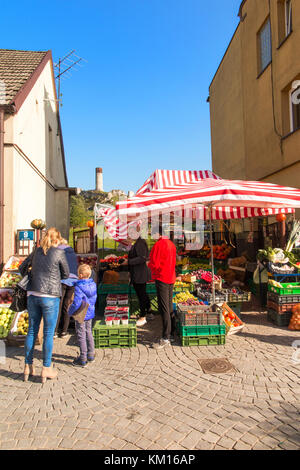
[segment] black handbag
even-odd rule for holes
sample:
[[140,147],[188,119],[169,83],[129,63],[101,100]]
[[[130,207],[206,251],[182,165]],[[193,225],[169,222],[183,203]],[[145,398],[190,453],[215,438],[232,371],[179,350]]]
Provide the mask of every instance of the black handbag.
[[21,286],[16,285],[14,288],[14,292],[12,298],[12,302],[9,308],[13,311],[16,312],[21,312],[27,309],[27,291],[20,287]]
[[27,287],[29,283],[31,276],[32,265],[34,256],[33,257],[29,264],[28,265],[26,274],[21,280],[14,288],[14,292],[12,296],[12,302],[9,308],[13,311],[16,312],[21,312],[27,309]]

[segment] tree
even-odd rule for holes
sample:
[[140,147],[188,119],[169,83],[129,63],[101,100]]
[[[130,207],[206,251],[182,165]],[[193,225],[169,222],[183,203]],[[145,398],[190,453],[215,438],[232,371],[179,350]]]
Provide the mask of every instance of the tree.
[[85,200],[81,195],[77,195],[75,196],[71,196],[70,203],[70,225],[75,228],[78,227],[85,227],[87,222],[89,219],[93,219],[93,212],[88,210],[86,206]]

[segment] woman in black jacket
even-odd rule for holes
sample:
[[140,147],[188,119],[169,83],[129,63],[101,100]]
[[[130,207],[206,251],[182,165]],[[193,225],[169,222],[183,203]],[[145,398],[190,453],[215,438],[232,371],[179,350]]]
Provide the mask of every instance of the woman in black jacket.
[[146,291],[146,284],[150,281],[151,277],[150,271],[147,265],[147,263],[149,256],[149,251],[148,246],[145,240],[139,237],[130,250],[128,256],[128,265],[132,284],[136,292],[139,301],[140,309],[140,317],[137,322],[137,326],[143,326],[148,320],[152,320],[154,317],[151,311],[151,306],[149,297]]
[[50,228],[46,233],[39,247],[24,261],[20,267],[20,272],[24,277],[28,272],[28,268],[31,263],[31,268],[27,290],[27,304],[29,316],[29,326],[25,344],[25,358],[24,381],[28,380],[29,375],[35,375],[33,364],[33,355],[35,342],[38,334],[41,320],[43,317],[43,359],[42,380],[43,384],[47,378],[51,379],[57,377],[57,372],[51,367],[53,343],[53,338],[59,310],[60,298],[62,293],[61,280],[69,278],[69,268],[64,251],[57,248],[61,240],[61,234],[56,228]]

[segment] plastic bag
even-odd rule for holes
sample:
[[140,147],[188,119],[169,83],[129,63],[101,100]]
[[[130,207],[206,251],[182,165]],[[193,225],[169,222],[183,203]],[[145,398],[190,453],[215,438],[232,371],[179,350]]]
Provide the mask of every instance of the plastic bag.
[[253,275],[253,282],[256,284],[264,283],[268,283],[268,273],[266,269],[260,265],[258,265],[258,266],[254,272]]
[[288,329],[294,331],[300,331],[300,304],[298,304],[294,306],[292,310],[292,315]]

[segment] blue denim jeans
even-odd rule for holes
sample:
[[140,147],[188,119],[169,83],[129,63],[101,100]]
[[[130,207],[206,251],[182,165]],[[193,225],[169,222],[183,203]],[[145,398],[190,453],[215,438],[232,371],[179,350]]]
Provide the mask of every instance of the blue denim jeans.
[[41,320],[43,317],[43,367],[51,367],[53,344],[53,338],[54,334],[59,311],[60,298],[40,297],[30,295],[27,300],[27,305],[29,316],[29,326],[25,344],[25,364],[32,364],[33,360],[34,345],[38,334]]

